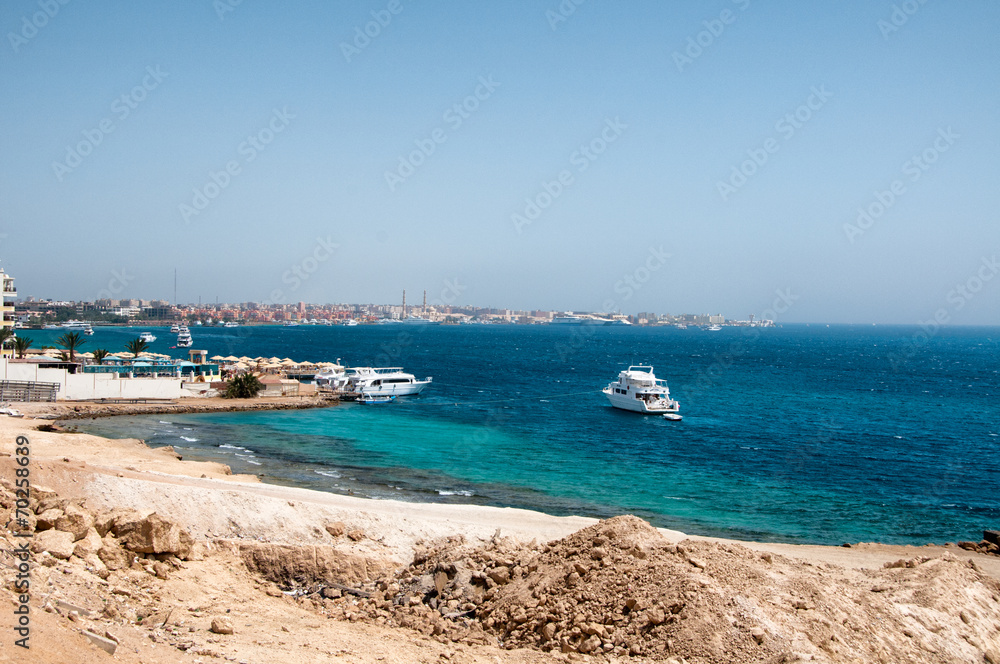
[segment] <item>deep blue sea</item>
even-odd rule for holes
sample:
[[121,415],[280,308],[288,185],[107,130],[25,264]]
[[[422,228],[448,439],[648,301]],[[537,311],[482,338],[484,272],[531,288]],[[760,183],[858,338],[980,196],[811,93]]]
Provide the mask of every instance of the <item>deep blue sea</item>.
[[[140,437],[155,445],[173,445],[187,458],[222,460],[238,473],[257,473],[264,481],[377,498],[516,506],[548,512],[606,517],[627,512],[691,534],[822,544],[865,541],[918,544],[980,538],[982,529],[1000,527],[1000,328],[944,328],[929,336],[915,327],[789,325],[771,329],[724,328],[722,332],[644,328],[497,326],[409,326],[192,328],[196,346],[214,355],[259,355],[341,361],[350,365],[398,366],[435,380],[423,395],[378,406],[347,404],[311,411],[110,418],[79,423],[82,429],[102,435]],[[625,367],[651,363],[681,404],[682,422],[613,410],[599,391]],[[101,347],[119,351],[140,329],[99,328],[83,350]],[[182,356],[165,328],[152,349]],[[39,346],[55,333],[25,331]]]

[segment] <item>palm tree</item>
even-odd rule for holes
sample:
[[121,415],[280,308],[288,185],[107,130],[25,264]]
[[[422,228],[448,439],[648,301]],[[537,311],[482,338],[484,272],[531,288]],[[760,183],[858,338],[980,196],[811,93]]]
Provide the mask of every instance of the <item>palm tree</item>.
[[15,337],[13,330],[9,327],[0,327],[0,352],[8,345],[9,341]]
[[57,345],[62,346],[66,351],[65,355],[70,363],[75,361],[75,353],[78,348],[83,345],[84,341],[82,334],[77,332],[67,332],[60,336],[56,341]]
[[103,364],[103,360],[109,355],[109,351],[105,349],[96,349],[93,353],[93,361],[98,365]]
[[16,337],[14,341],[14,348],[17,354],[18,358],[22,359],[25,357],[27,350],[32,344],[32,339],[25,337]]
[[136,358],[149,348],[149,343],[139,337],[128,342],[125,347],[126,351],[132,354]]
[[228,381],[224,395],[227,398],[253,398],[257,396],[258,392],[265,387],[253,373],[245,373],[237,376]]

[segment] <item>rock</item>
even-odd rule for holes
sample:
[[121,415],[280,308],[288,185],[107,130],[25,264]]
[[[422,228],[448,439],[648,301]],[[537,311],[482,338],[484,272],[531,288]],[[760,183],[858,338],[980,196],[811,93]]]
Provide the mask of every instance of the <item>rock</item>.
[[85,536],[81,539],[77,541],[74,550],[74,554],[84,560],[88,555],[95,554],[99,551],[103,544],[103,540],[94,528],[90,528]]
[[983,532],[983,540],[996,545],[1000,546],[1000,530],[987,530]]
[[94,526],[102,538],[106,536],[110,531],[112,533],[115,522],[119,519],[141,518],[141,514],[135,510],[127,508],[116,508],[110,511],[99,513],[95,518]]
[[758,644],[763,643],[765,635],[765,630],[759,627],[754,627],[751,631],[752,636]]
[[346,531],[346,525],[341,522],[335,522],[324,525],[324,528],[332,537],[337,538],[343,535]]
[[213,633],[225,635],[230,635],[234,633],[233,625],[229,619],[220,617],[212,620],[211,626],[211,630]]
[[499,585],[502,585],[506,583],[510,580],[510,571],[508,567],[504,566],[498,566],[488,571],[487,574],[489,578]]
[[37,515],[36,524],[36,532],[53,529],[59,518],[63,516],[63,510],[55,508],[50,508]]
[[193,538],[176,524],[165,519],[154,513],[142,518],[116,519],[113,526],[113,533],[126,548],[137,553],[174,554],[182,559],[187,559],[191,553]]
[[63,510],[64,514],[56,521],[54,527],[58,530],[71,533],[74,535],[75,540],[79,540],[86,536],[87,532],[94,526],[94,518],[90,513],[84,510],[77,505],[71,503],[66,505]]
[[665,613],[661,607],[656,606],[647,611],[646,616],[648,622],[653,625],[659,625],[666,621]]
[[689,564],[699,569],[706,569],[707,565],[704,561],[699,558],[693,557],[689,557],[688,560]]
[[154,573],[157,578],[165,580],[168,578],[169,573],[171,570],[170,566],[162,562],[155,562],[152,567]]
[[598,636],[595,635],[590,637],[581,643],[578,649],[580,652],[585,654],[593,652],[601,648],[602,643]]
[[959,616],[963,623],[967,624],[971,624],[971,619],[970,615],[966,610],[961,610]]
[[972,552],[978,551],[978,544],[974,542],[968,541],[961,541],[957,543],[957,547],[970,551],[974,551]]
[[448,585],[449,579],[448,574],[443,571],[437,571],[434,576],[434,584],[436,592],[440,596]]
[[552,640],[555,636],[557,627],[555,623],[548,622],[550,623],[545,624],[541,631],[542,638],[546,641]]
[[989,664],[1000,664],[1000,651],[993,649],[988,649],[984,654],[984,660]]
[[73,555],[74,549],[74,536],[70,533],[57,530],[48,530],[36,535],[32,546],[32,550],[37,553],[46,551],[51,555],[56,558],[67,560]]
[[101,547],[97,552],[98,557],[108,570],[114,571],[126,568],[130,566],[132,559],[132,555],[122,549],[118,542],[113,537],[109,536],[102,541]]
[[362,540],[365,536],[363,531],[359,529],[353,529],[347,533],[348,538],[356,542]]
[[117,641],[103,637],[89,631],[83,630],[82,632],[92,643],[105,651],[110,655],[114,655],[118,644]]

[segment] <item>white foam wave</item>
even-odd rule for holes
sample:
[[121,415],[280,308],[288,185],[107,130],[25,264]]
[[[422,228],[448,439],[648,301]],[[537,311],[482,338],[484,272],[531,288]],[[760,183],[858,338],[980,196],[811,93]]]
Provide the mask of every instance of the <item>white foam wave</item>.
[[475,495],[474,491],[464,490],[459,491],[443,490],[437,490],[437,493],[442,496],[461,496],[470,497]]
[[343,476],[334,471],[327,471],[315,470],[314,473],[327,477],[338,479]]
[[196,442],[199,440],[198,439],[194,437],[180,436],[180,438],[188,442]]

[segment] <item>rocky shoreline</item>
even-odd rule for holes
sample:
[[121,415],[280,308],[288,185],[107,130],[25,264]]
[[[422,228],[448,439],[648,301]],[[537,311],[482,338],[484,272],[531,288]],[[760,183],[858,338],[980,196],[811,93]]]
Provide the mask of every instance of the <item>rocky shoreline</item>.
[[260,411],[269,410],[297,410],[329,407],[338,405],[339,400],[320,397],[277,397],[246,399],[227,399],[220,397],[211,398],[187,398],[182,400],[167,402],[126,403],[122,402],[57,402],[53,404],[23,404],[18,407],[27,415],[43,415],[45,419],[62,420],[89,419],[127,415],[138,415]]
[[[400,664],[419,661],[446,664],[532,664],[555,661],[712,663],[789,662],[1000,662],[1000,561],[987,547],[907,547],[865,544],[844,548],[710,540],[657,529],[632,516],[601,521],[487,507],[374,501],[254,482],[253,476],[231,476],[220,463],[181,461],[169,448],[151,449],[137,441],[37,429],[44,421],[0,419],[0,537],[11,550],[30,540],[32,664],[108,662],[160,663],[349,661],[358,664]],[[15,436],[30,440],[32,493],[22,507],[31,514],[17,524]],[[0,565],[2,590],[17,604],[17,568]],[[0,632],[12,632],[15,615],[0,611]],[[116,404],[98,404],[103,415],[119,414]],[[187,412],[230,409],[226,402]],[[246,403],[246,409],[267,408],[275,403]]]

